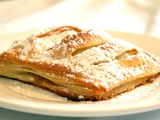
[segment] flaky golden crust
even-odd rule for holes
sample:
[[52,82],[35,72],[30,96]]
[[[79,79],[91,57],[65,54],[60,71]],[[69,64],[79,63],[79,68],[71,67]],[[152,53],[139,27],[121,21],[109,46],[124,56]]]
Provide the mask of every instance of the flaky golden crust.
[[123,40],[114,39],[109,35],[106,32],[93,30],[83,30],[77,27],[71,26],[61,26],[59,27],[53,27],[37,33],[35,33],[26,39],[14,42],[14,43],[10,49],[0,55],[0,75],[8,77],[13,78],[42,87],[61,95],[74,100],[105,100],[110,98],[120,93],[130,90],[139,85],[151,80],[155,76],[160,72],[160,59],[157,57],[145,51],[134,45]]

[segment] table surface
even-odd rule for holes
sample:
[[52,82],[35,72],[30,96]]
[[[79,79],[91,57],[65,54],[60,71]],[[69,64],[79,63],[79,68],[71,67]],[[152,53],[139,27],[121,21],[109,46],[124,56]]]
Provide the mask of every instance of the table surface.
[[76,118],[66,117],[50,116],[41,115],[26,113],[10,110],[2,108],[0,108],[0,120],[23,120],[21,119],[26,120],[107,120],[105,119],[110,120],[128,120],[126,119],[133,120],[159,120],[160,118],[160,110],[156,110],[148,112],[141,113],[128,115],[119,116],[103,117],[97,117],[91,118],[93,117],[83,118]]
[[[5,34],[36,28],[41,28],[52,25],[63,24],[74,24],[85,25],[103,28],[113,30],[141,33],[151,35],[156,37],[160,37],[160,13],[158,4],[159,0],[155,0],[149,1],[144,4],[144,0],[139,1],[137,0],[132,4],[133,0],[120,0],[122,1],[114,0],[101,0],[101,2],[98,0],[54,0],[18,0],[14,1],[10,0],[2,0],[0,3],[0,35]],[[140,119],[149,120],[160,120],[160,110],[156,110],[142,113],[128,115],[107,117],[93,118],[73,118],[65,117],[49,116],[41,115],[26,113],[10,110],[4,108],[0,108],[0,120],[37,120],[35,119],[42,120],[75,120],[73,119],[84,120],[122,120],[126,119],[135,120],[142,120]]]

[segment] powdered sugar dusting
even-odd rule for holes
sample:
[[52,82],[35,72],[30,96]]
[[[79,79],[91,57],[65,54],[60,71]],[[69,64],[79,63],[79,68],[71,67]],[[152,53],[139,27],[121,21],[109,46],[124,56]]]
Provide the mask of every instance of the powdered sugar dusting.
[[151,97],[149,96],[153,97],[151,96],[158,93],[155,92],[158,92],[157,89],[159,87],[160,83],[160,77],[156,79],[157,80],[152,83],[148,83],[144,85],[142,85],[138,87],[137,87],[133,90],[123,93],[122,93],[119,95],[107,101],[102,101],[105,102],[109,102],[114,103],[125,102],[135,100],[141,99],[147,97]]
[[13,79],[0,78],[0,82],[5,86],[11,90],[26,97],[34,98],[43,100],[52,101],[64,101],[68,100],[64,97],[62,97],[56,94],[40,88],[36,87],[32,85],[26,84],[19,81],[11,80]]

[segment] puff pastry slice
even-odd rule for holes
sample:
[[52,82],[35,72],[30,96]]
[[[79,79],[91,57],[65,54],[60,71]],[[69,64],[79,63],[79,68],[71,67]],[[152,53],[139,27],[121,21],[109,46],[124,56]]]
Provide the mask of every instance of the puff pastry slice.
[[106,100],[115,96],[123,92],[133,89],[137,86],[145,83],[154,81],[160,72],[160,59],[156,56],[126,41],[119,39],[113,39],[110,35],[103,31],[91,30],[84,30],[74,26],[57,26],[59,27],[54,27],[35,33],[29,37],[23,40],[19,40],[14,42],[11,48],[4,52],[0,54],[0,75],[7,77],[12,78],[44,88],[73,100]]

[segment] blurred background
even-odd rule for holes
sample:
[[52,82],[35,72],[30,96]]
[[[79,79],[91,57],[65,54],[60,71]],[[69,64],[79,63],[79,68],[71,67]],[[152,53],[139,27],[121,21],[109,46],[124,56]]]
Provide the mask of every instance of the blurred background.
[[160,38],[160,0],[0,0],[0,35],[10,33],[28,30],[38,28],[39,29],[57,25],[70,24],[82,26],[86,26],[118,31],[132,32],[146,34]]

